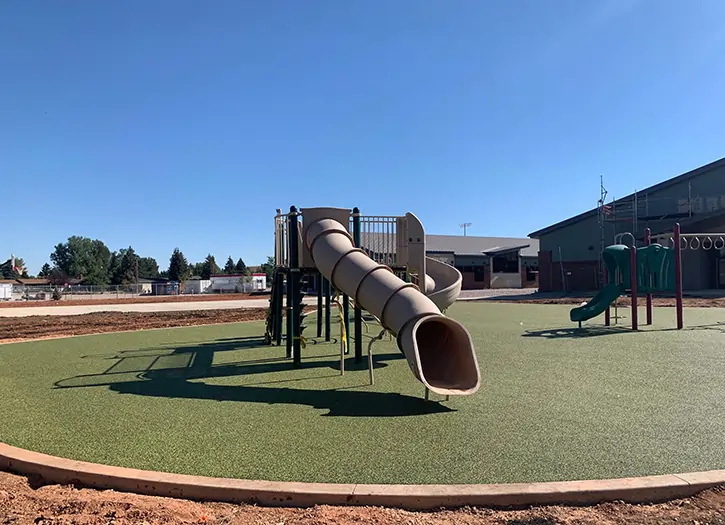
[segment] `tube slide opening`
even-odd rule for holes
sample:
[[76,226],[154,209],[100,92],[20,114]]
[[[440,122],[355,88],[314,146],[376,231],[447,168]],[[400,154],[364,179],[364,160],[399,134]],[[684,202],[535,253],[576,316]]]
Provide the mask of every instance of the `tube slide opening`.
[[419,360],[421,379],[432,391],[447,395],[471,394],[478,390],[480,383],[480,374],[470,335],[462,325],[453,319],[442,316],[429,316],[419,320],[412,328],[410,341],[401,341],[404,346],[412,344]]

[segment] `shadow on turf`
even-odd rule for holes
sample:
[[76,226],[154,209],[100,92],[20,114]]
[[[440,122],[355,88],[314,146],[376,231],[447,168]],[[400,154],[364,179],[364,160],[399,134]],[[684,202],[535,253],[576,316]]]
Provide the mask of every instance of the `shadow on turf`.
[[316,409],[325,409],[329,411],[322,416],[367,417],[396,417],[448,412],[454,411],[439,403],[401,394],[365,391],[304,389],[276,387],[208,385],[203,383],[169,379],[147,380],[143,380],[112,384],[108,387],[113,391],[125,394],[159,397],[273,404],[287,404],[306,405]]
[[[114,353],[117,362],[100,374],[81,375],[57,381],[53,386],[58,389],[106,386],[115,392],[158,397],[202,399],[272,404],[277,403],[307,405],[315,408],[328,410],[327,416],[368,417],[395,417],[453,411],[446,406],[420,398],[392,393],[329,389],[325,390],[258,386],[340,376],[338,374],[305,378],[273,379],[261,381],[253,385],[209,385],[197,381],[203,379],[258,374],[275,374],[294,370],[291,361],[278,353],[284,348],[265,346],[279,355],[266,358],[219,364],[213,364],[215,352],[235,350],[260,346],[260,338],[225,338],[213,342],[177,347],[171,352],[151,354],[147,348],[142,355],[136,349]],[[339,359],[329,359],[338,355],[315,356],[302,362],[301,371],[328,368],[339,371]],[[374,368],[388,367],[386,362],[405,358],[400,352],[375,355]],[[367,362],[356,364],[347,358],[346,367],[348,371],[367,369]]]
[[553,339],[566,338],[578,338],[595,337],[607,335],[612,335],[632,332],[631,328],[613,327],[586,326],[581,328],[576,327],[558,328],[539,330],[528,330],[522,334],[522,337],[537,337]]
[[[634,332],[631,327],[621,326],[584,326],[580,328],[576,327],[559,328],[540,330],[527,330],[521,337],[540,337],[552,339],[567,338],[579,338],[594,337]],[[725,322],[718,322],[713,324],[703,325],[684,326],[684,331],[710,330],[718,331],[725,334]],[[676,327],[652,329],[646,327],[646,324],[641,331],[665,332],[674,331],[678,331]]]

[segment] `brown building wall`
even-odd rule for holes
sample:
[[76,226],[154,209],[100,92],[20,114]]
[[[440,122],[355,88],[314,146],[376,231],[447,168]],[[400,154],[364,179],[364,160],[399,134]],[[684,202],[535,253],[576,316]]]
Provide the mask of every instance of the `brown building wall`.
[[461,272],[462,276],[462,290],[470,290],[485,289],[490,288],[491,277],[490,274],[490,268],[485,266],[484,271],[484,281],[476,281],[474,276],[474,272]]
[[[599,281],[598,277],[599,267],[598,261],[565,261],[563,264],[563,270],[566,281],[566,291],[587,291],[599,289]],[[565,289],[562,279],[562,268],[559,262],[553,262],[551,258],[551,251],[539,252],[539,289],[542,291],[564,291]]]

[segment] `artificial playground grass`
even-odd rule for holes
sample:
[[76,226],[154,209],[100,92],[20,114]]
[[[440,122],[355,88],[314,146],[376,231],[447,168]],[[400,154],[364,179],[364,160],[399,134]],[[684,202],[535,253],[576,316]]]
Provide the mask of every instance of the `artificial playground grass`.
[[0,441],[37,451],[88,461],[172,472],[253,479],[366,483],[475,483],[540,481],[631,476],[725,468],[725,317],[719,309],[686,309],[687,330],[674,331],[674,308],[655,309],[656,326],[637,333],[590,324],[580,333],[568,323],[568,307],[518,304],[457,303],[448,312],[465,324],[474,338],[482,372],[482,387],[479,393],[440,404],[423,401],[423,389],[392,342],[376,343],[376,385],[369,387],[366,364],[355,369],[350,357],[344,377],[339,375],[337,344],[310,345],[303,351],[304,367],[296,370],[283,357],[285,348],[255,346],[264,326],[260,323],[181,328],[0,345]]

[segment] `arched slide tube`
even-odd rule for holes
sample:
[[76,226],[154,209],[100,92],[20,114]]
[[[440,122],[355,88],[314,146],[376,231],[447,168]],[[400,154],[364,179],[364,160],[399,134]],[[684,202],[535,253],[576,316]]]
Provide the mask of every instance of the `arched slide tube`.
[[443,315],[433,301],[420,292],[417,286],[403,281],[393,274],[389,268],[370,259],[363,250],[354,247],[353,239],[341,223],[331,218],[322,218],[305,225],[305,235],[304,242],[318,270],[340,290],[354,299],[356,303],[379,319],[384,326],[397,336],[398,344],[415,376],[431,391],[444,395],[469,395],[475,393],[480,385],[480,374],[471,336],[460,323]]

